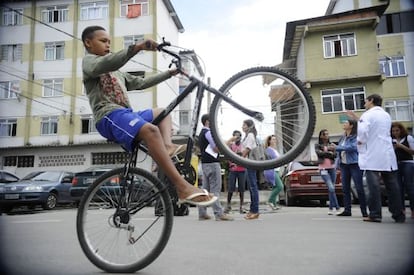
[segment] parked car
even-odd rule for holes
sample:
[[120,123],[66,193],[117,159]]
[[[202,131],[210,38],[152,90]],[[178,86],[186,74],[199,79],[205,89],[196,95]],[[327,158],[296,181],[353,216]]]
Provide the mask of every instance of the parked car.
[[[91,167],[81,172],[75,173],[71,183],[70,191],[70,195],[77,205],[78,204],[87,188],[100,176],[106,172],[111,170],[116,167]],[[115,177],[112,182],[118,184],[118,181]]]
[[0,207],[3,212],[10,212],[15,207],[23,205],[25,206],[34,207],[37,205],[41,205],[45,209],[53,209],[60,203],[72,203],[73,201],[69,193],[73,176],[74,174],[70,172],[60,171],[43,171],[30,179],[8,184],[6,185],[0,186]]
[[[304,201],[315,200],[319,200],[321,205],[325,206],[328,199],[328,189],[319,172],[317,162],[311,161],[295,161],[288,164],[281,172],[281,176],[284,187],[284,197],[280,199],[285,201],[286,206],[292,206]],[[343,196],[340,172],[338,169],[335,187],[336,194],[338,198],[338,201],[341,205],[343,201]]]
[[4,170],[0,170],[0,185],[7,184],[19,181],[21,179],[18,176],[10,172]]
[[[70,188],[70,194],[74,202],[78,205],[88,187],[92,184],[95,180],[106,172],[115,168],[115,166],[108,167],[93,167],[89,168],[84,171],[76,173],[75,174],[72,180],[72,185]],[[93,199],[96,202],[104,202],[106,203],[110,201],[113,202],[118,201],[118,197],[121,191],[120,186],[121,181],[119,176],[117,174],[109,179],[102,186]],[[139,201],[144,196],[148,196],[152,191],[152,185],[149,185],[147,182],[135,177],[133,180],[134,185],[134,189],[130,190],[131,194],[134,194],[130,199]]]

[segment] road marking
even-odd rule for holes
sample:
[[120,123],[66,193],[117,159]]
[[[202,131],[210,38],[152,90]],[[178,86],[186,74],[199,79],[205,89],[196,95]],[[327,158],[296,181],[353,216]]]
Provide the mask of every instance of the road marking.
[[9,223],[16,223],[20,224],[27,223],[47,223],[60,222],[63,220],[34,220],[32,221],[12,221]]
[[362,221],[362,219],[358,218],[337,218],[331,217],[333,218],[326,217],[328,218],[312,218],[312,220],[334,220],[349,221],[354,221],[358,220]]

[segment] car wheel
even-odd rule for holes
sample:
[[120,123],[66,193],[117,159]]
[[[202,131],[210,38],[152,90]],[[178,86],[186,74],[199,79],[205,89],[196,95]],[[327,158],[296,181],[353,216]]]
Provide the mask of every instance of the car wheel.
[[288,206],[294,206],[295,204],[295,202],[293,198],[289,197],[289,196],[287,192],[285,192],[285,205]]
[[53,193],[49,193],[49,194],[46,201],[43,205],[43,207],[45,210],[49,210],[55,208],[57,204],[57,195]]
[[13,208],[12,206],[4,206],[6,207],[2,207],[0,210],[0,215],[1,213],[5,213],[7,214],[11,212]]

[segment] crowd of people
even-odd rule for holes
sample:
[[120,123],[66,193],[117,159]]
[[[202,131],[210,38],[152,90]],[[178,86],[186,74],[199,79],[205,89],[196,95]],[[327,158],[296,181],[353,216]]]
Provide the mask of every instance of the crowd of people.
[[[327,214],[342,217],[352,216],[351,180],[353,181],[358,197],[360,211],[364,221],[369,222],[382,222],[382,206],[380,181],[384,183],[387,196],[389,209],[395,222],[400,223],[405,222],[406,216],[405,205],[405,195],[408,196],[411,218],[414,218],[414,139],[403,125],[397,122],[391,123],[391,116],[381,107],[382,101],[381,96],[374,94],[367,97],[365,101],[365,111],[359,119],[352,110],[347,112],[348,119],[343,123],[343,133],[337,142],[331,142],[328,129],[321,129],[315,147],[315,152],[318,157],[318,170],[328,189],[329,210]],[[257,219],[259,215],[259,196],[256,170],[245,168],[230,161],[229,165],[227,203],[223,213],[228,214],[232,211],[232,202],[233,193],[238,189],[240,198],[239,212],[243,214],[244,193],[246,182],[249,190],[251,201],[249,210],[244,218],[248,220]],[[232,136],[227,143],[231,150],[245,157],[249,157],[249,153],[261,142],[257,137],[257,132],[253,121],[248,119],[242,122],[242,132],[234,130]],[[271,186],[271,191],[266,203],[271,210],[279,210],[278,195],[284,187],[277,168],[263,171],[264,180]],[[276,136],[270,135],[263,140],[266,156],[272,159],[279,158]],[[338,170],[340,171],[343,194],[343,208],[342,212],[335,191],[335,184]],[[364,187],[364,172],[368,190],[367,194]],[[217,196],[221,195],[211,190],[207,190]]]

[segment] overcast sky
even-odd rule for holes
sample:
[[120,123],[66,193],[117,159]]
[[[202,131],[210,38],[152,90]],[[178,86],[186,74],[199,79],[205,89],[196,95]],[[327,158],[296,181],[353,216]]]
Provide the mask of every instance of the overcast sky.
[[179,36],[180,46],[193,50],[200,56],[205,65],[206,76],[210,77],[213,86],[218,89],[224,81],[234,74],[246,68],[259,65],[271,66],[281,63],[282,59],[286,24],[287,22],[316,17],[324,15],[330,0],[207,0],[171,0],[174,7],[185,29],[184,33]]

